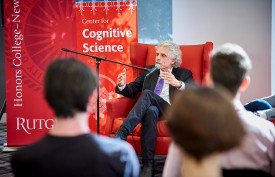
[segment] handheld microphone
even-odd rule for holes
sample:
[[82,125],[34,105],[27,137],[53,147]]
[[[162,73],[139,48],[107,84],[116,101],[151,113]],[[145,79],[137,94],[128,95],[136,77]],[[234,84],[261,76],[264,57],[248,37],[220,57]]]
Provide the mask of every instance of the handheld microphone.
[[156,64],[146,75],[146,77],[151,74],[155,71],[159,69],[160,69],[160,65],[158,64]]

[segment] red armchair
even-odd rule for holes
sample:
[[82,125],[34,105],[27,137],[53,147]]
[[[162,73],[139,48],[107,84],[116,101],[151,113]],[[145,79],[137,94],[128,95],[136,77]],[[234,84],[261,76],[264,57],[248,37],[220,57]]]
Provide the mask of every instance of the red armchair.
[[[209,54],[213,47],[213,42],[206,42],[205,44],[195,45],[182,45],[180,46],[182,53],[182,62],[181,66],[188,69],[192,71],[194,79],[197,84],[204,84],[204,78],[209,69]],[[116,99],[110,100],[107,103],[107,105],[106,136],[114,136],[115,133],[119,128],[125,118],[135,103],[138,97],[134,98],[129,98],[124,97]],[[143,67],[147,65],[155,65],[155,45],[136,43],[130,43],[130,56],[131,64]],[[158,133],[156,143],[156,149],[155,153],[158,155],[167,155],[169,145],[171,141],[165,122],[165,120],[162,120],[157,123],[157,127]],[[137,153],[141,153],[140,137],[141,133],[141,124],[139,124],[134,130],[127,138],[128,142],[133,145]],[[134,70],[133,73],[134,78],[138,76],[141,70]]]

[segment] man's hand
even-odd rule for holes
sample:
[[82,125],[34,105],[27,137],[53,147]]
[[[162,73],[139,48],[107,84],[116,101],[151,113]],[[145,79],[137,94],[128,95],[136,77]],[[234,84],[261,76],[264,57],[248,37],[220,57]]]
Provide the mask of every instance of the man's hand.
[[126,83],[126,69],[124,68],[122,73],[119,74],[117,78],[117,85],[120,87],[124,86]]
[[166,80],[168,84],[177,88],[181,86],[181,82],[175,78],[175,77],[172,73],[168,72],[162,72],[160,75],[160,77]]

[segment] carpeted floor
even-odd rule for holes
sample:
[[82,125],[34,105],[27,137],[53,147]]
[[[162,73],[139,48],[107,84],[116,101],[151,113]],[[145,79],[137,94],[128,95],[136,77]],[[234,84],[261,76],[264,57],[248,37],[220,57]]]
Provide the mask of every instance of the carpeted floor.
[[[7,128],[6,127],[6,123],[0,123],[0,177],[13,177],[13,176],[10,165],[10,158],[12,154],[12,152],[2,152],[3,147],[4,143],[6,143],[7,136],[6,133]],[[163,168],[166,157],[167,156],[156,156],[155,159],[155,177],[161,177],[162,175]],[[140,156],[139,155],[139,160],[141,160]]]
[[3,177],[13,177],[13,176],[10,165],[10,158],[12,154],[12,152],[2,152],[4,143],[6,143],[6,136],[7,138],[6,131],[7,133],[6,123],[0,123],[0,176]]

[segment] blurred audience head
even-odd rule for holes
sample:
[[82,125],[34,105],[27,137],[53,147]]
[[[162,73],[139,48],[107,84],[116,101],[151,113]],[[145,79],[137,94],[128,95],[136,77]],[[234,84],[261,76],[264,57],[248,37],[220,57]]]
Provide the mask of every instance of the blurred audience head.
[[210,62],[211,60],[210,67],[210,75],[215,86],[216,85],[220,85],[224,87],[229,90],[232,94],[236,95],[239,90],[245,90],[249,84],[250,79],[248,76],[249,69],[250,71],[252,67],[251,61],[249,57],[242,47],[239,46],[235,44],[227,43],[228,44],[224,44],[213,51],[210,57]]
[[62,59],[58,59],[52,62],[47,69],[44,82],[44,94],[47,101],[52,108],[55,112],[56,116],[65,118],[74,116],[78,112],[86,112],[89,99],[96,87],[98,83],[97,79],[89,67],[83,63],[76,59],[72,58],[66,58]]
[[226,91],[220,88],[215,90],[210,88],[205,88],[201,87],[201,88],[186,90],[179,94],[177,96],[173,105],[168,113],[169,120],[168,121],[168,126],[176,144],[178,144],[184,152],[199,162],[206,157],[228,150],[238,145],[245,133],[239,118],[235,110],[230,101],[232,96]]

